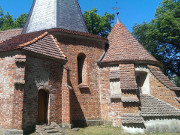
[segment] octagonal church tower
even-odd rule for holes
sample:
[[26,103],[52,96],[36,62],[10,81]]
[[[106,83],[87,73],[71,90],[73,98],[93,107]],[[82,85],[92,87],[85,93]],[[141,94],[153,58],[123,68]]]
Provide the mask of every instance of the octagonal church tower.
[[54,28],[61,28],[71,30],[84,32],[88,32],[87,28],[85,24],[81,10],[79,4],[77,0],[34,0],[33,4],[30,11],[28,19],[22,32],[23,33],[28,33],[32,32],[37,31]]

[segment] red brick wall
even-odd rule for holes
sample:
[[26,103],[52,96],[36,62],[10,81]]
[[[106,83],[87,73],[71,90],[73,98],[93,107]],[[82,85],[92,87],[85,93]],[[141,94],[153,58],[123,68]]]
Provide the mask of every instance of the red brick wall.
[[[106,121],[110,121],[112,122],[114,126],[120,126],[121,124],[121,118],[120,118],[123,113],[137,113],[139,109],[138,108],[138,104],[136,103],[122,103],[121,99],[111,99],[110,84],[110,79],[109,74],[113,66],[111,67],[104,67],[100,69],[100,78],[99,76],[100,82],[100,95],[101,101],[100,99],[101,105],[101,118]],[[123,91],[122,90],[121,97],[132,97],[136,96],[137,97],[134,92],[129,92]],[[120,81],[121,83],[121,80]],[[119,89],[120,91],[120,88]]]
[[21,129],[22,129],[22,121],[23,107],[23,103],[24,91],[23,86],[19,86],[21,85],[15,87],[19,87],[20,88],[15,88],[14,93],[13,105],[12,116],[13,120],[12,123],[12,127],[10,128]]
[[14,92],[14,88],[15,72],[16,70],[15,57],[13,52],[11,56],[10,52],[9,54],[4,53],[3,55],[1,52],[0,59],[0,126],[4,128],[11,128],[13,119],[12,116],[13,104],[14,98],[13,96]]
[[[69,69],[69,73],[68,78],[69,78],[68,83],[72,88],[70,91],[70,102],[71,100],[70,111],[71,119],[72,121],[77,120],[90,120],[99,119],[100,117],[100,107],[99,92],[99,88],[98,81],[99,83],[98,76],[98,66],[96,65],[96,61],[101,57],[104,52],[105,42],[99,41],[96,39],[91,39],[80,37],[71,37],[60,35],[56,35],[56,37],[60,43],[60,47],[64,53],[67,57],[68,61],[66,65]],[[78,82],[78,69],[77,58],[79,53],[82,53],[86,55],[87,67],[87,85],[90,87],[83,89],[79,89]]]
[[[20,52],[16,52],[11,52],[7,54],[5,52],[5,55],[0,57],[0,72],[2,81],[1,79],[0,82],[0,105],[2,105],[0,108],[3,110],[0,110],[0,119],[1,123],[0,123],[3,128],[11,128],[22,129],[22,118],[23,106],[24,88],[24,75],[25,63],[26,59],[27,58],[23,57],[24,62],[20,62],[20,63],[16,61],[16,55],[21,56]],[[21,81],[23,82],[21,85],[20,82]],[[12,56],[9,55],[11,54]]]
[[70,111],[70,90],[67,85],[68,85],[68,76],[67,78],[68,74],[68,69],[64,68],[63,75],[62,90],[62,123],[63,125],[70,124],[71,124]]
[[62,113],[61,115],[62,109],[62,99],[61,95],[62,75],[63,71],[62,68],[63,68],[60,62],[56,62],[52,60],[49,60],[45,58],[38,58],[30,56],[28,56],[27,59],[26,63],[26,67],[25,80],[26,80],[24,94],[24,98],[23,119],[23,129],[33,126],[37,123],[38,109],[38,91],[42,89],[48,92],[49,94],[48,116],[48,123],[53,122],[57,122],[55,123],[61,124],[62,120]]

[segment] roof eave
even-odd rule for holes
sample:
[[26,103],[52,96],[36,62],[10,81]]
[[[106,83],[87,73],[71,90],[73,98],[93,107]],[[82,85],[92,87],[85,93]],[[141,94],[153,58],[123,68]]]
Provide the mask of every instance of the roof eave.
[[150,65],[148,64],[153,65],[154,65],[158,66],[162,68],[163,66],[163,64],[158,61],[146,60],[121,60],[117,61],[103,61],[100,63],[99,63],[101,66],[112,65],[127,64],[145,64]]
[[59,58],[46,55],[40,54],[42,53],[37,53],[32,51],[26,50],[22,48],[20,49],[16,49],[19,50],[20,50],[25,54],[32,56],[38,56],[38,58],[45,58],[53,60],[60,62],[64,65],[66,64],[68,60],[66,59],[68,58]]

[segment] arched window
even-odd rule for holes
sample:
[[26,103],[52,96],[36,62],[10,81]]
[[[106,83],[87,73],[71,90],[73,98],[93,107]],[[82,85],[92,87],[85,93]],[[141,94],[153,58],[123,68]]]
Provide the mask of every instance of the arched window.
[[78,70],[78,84],[82,84],[80,83],[86,84],[87,82],[87,66],[86,55],[82,53],[80,53],[77,58]]

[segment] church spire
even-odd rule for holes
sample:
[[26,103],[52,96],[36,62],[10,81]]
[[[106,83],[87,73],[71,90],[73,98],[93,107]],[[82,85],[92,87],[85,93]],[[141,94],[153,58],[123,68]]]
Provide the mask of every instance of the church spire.
[[[102,61],[100,62],[105,63],[117,64],[124,63],[147,63],[158,64],[159,66],[159,62],[143,47],[133,36],[128,30],[122,23],[119,18],[118,16],[117,18],[117,22],[116,23],[108,36],[109,46],[109,48],[106,55]],[[119,14],[117,11],[117,13],[117,17]]]
[[121,22],[119,18],[119,12],[115,13],[117,14],[117,19],[116,24],[122,23]]
[[34,0],[30,13],[25,26],[22,33],[28,33],[32,32],[37,31],[54,28],[61,28],[76,31],[84,32],[88,32],[81,10],[79,5],[78,0]]

